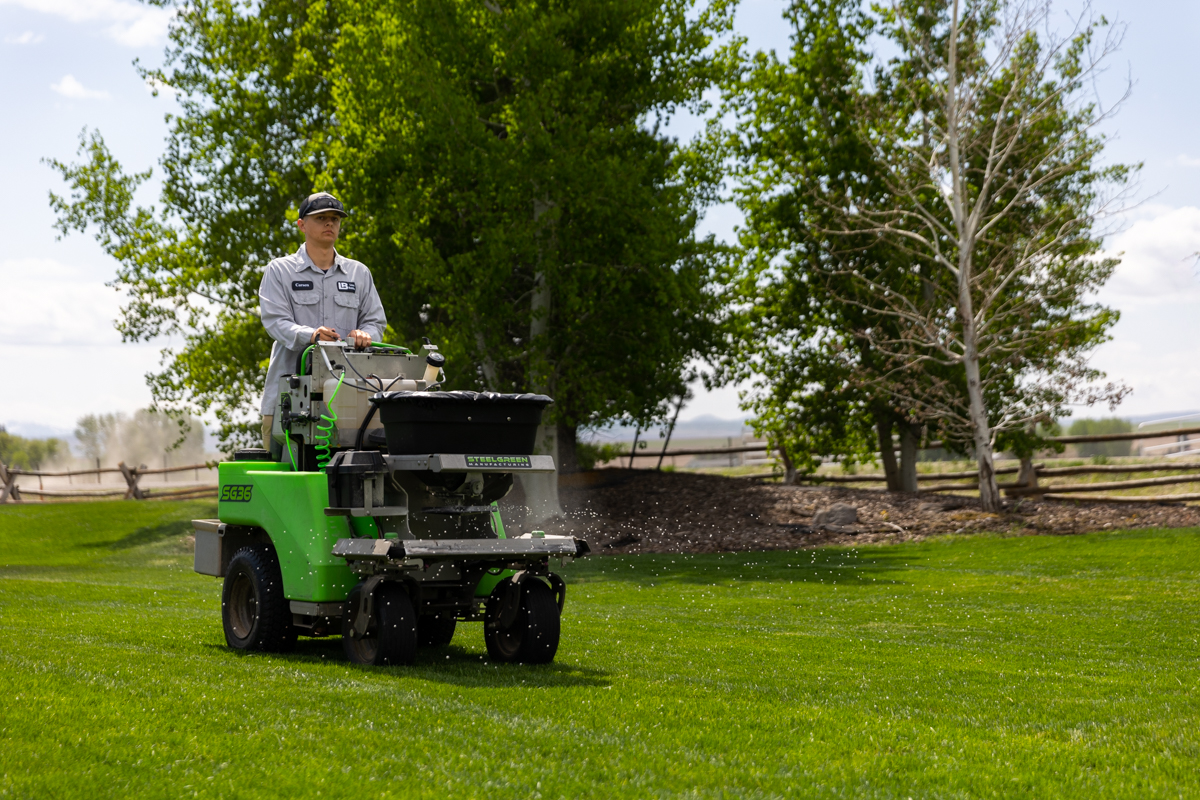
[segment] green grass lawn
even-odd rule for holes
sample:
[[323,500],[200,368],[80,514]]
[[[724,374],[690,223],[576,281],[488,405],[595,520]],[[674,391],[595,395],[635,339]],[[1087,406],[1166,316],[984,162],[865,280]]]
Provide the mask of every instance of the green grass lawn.
[[453,646],[424,653],[413,668],[361,668],[344,662],[337,640],[304,640],[293,656],[243,655],[225,648],[219,616],[220,580],[192,574],[184,519],[215,514],[210,503],[111,503],[0,507],[0,796],[5,797],[839,797],[1200,797],[1200,633],[1200,534],[1193,530],[1117,532],[1073,537],[957,538],[912,545],[758,554],[594,558],[564,569],[570,588],[558,660],[548,667],[497,666],[487,663],[480,623],[461,625]]

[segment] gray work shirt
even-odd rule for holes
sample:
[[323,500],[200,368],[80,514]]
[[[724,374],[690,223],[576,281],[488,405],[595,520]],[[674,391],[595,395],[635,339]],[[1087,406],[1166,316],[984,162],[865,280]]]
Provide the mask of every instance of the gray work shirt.
[[368,333],[374,341],[381,341],[386,325],[386,317],[370,272],[362,263],[335,254],[334,264],[329,270],[320,270],[311,259],[303,244],[295,253],[272,261],[265,269],[259,292],[261,319],[268,333],[274,339],[261,408],[263,415],[274,414],[279,395],[279,378],[295,372],[297,357],[309,343],[314,331],[321,326],[332,327],[342,339],[355,329]]

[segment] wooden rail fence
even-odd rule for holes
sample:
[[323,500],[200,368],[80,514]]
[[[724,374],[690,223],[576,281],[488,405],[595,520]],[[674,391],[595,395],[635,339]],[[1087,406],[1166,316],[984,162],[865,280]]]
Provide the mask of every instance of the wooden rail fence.
[[[138,484],[142,476],[212,469],[218,462],[211,462],[149,470],[145,465],[130,467],[121,462],[117,467],[66,471],[39,471],[10,468],[0,462],[0,503],[22,503],[22,493],[42,497],[73,498],[122,496],[134,500],[201,497],[216,495],[216,486],[191,487],[172,490],[145,489]],[[1200,477],[1181,475],[1087,484],[1038,485],[1038,478],[1070,475],[1174,471],[1200,471],[1200,463],[1181,463],[1047,467],[1043,464],[1035,465],[1032,484],[1001,483],[1001,487],[1009,496],[1028,496],[1064,499],[1073,494],[1200,482]],[[124,489],[45,490],[41,484],[41,478],[112,474],[119,473],[127,481]],[[1200,434],[1200,426],[1161,431],[1047,437],[1048,441],[1066,444],[1124,441]],[[767,442],[721,448],[687,448],[632,451],[625,456],[660,457],[694,455],[726,455],[770,452]],[[977,489],[977,473],[973,471],[918,474],[918,482],[945,481],[970,481],[966,483],[946,483],[920,487],[919,492],[933,492]],[[799,475],[797,480],[814,483],[883,483],[883,475]],[[1135,497],[1107,496],[1092,498],[1118,502],[1178,502],[1200,499],[1200,493]],[[40,477],[38,490],[18,486],[15,481],[22,475]],[[1017,466],[995,470],[998,476],[1019,473]],[[939,448],[943,443],[931,440],[923,449]],[[774,472],[743,476],[747,478],[771,477]]]
[[[48,498],[95,498],[121,496],[125,499],[143,500],[152,499],[186,499],[217,495],[217,486],[184,487],[176,489],[143,488],[139,483],[142,477],[190,471],[209,470],[216,466],[216,461],[173,467],[149,469],[144,465],[131,467],[122,462],[117,467],[62,471],[44,471],[10,468],[0,462],[0,504],[24,502],[22,494]],[[41,479],[48,477],[69,477],[95,475],[98,481],[101,474],[120,474],[125,480],[125,488],[46,490]],[[19,486],[16,480],[22,476],[35,476],[39,478],[39,489]]]
[[[1062,484],[1043,486],[1038,483],[1038,478],[1074,475],[1153,472],[1200,472],[1200,463],[1165,463],[1159,464],[1104,465],[1084,465],[1065,467],[1048,467],[1043,464],[1035,464],[1031,484],[1001,483],[1001,488],[1010,496],[1045,497],[1051,499],[1099,499],[1115,502],[1180,502],[1200,499],[1200,493],[1145,496],[1138,497],[1106,495],[1087,498],[1069,498],[1073,494],[1090,493],[1192,483],[1200,483],[1200,476],[1176,475],[1086,484]],[[1200,434],[1200,426],[1172,430],[1048,437],[1048,441],[1070,444],[1123,441]],[[920,493],[978,489],[976,470],[950,473],[927,473],[918,475],[918,482],[949,481],[969,481],[965,483],[944,483],[919,487]],[[770,451],[766,442],[734,447],[718,448],[693,448],[638,452],[639,456],[719,455]],[[812,483],[884,483],[884,475],[800,475],[796,480]],[[1019,466],[996,469],[997,476],[1019,474]],[[741,476],[747,478],[768,478],[776,472]],[[923,450],[942,446],[940,441],[927,442]]]
[[[1104,434],[1072,435],[1053,437],[1047,437],[1046,441],[1067,444],[1115,442],[1195,434],[1200,434],[1200,427],[1191,427],[1171,430],[1159,431]],[[739,446],[719,448],[688,448],[669,450],[651,450],[647,449],[622,453],[622,456],[634,455],[640,458],[660,456],[707,455],[722,455],[757,452],[769,452],[770,448],[764,441]],[[936,449],[943,446],[943,442],[935,440],[925,443],[921,449]],[[1114,467],[1109,471],[1134,471]]]

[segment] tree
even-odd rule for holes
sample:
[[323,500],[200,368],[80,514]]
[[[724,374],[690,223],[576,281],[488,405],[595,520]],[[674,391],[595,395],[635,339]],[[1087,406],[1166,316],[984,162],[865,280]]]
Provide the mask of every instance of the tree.
[[[70,200],[56,199],[64,231],[95,224],[106,247],[126,264],[119,279],[147,302],[125,309],[125,326],[136,336],[169,332],[173,310],[204,292],[210,303],[178,324],[193,337],[152,382],[158,405],[225,413],[225,438],[261,379],[267,347],[253,312],[253,292],[266,259],[284,249],[286,204],[316,188],[339,192],[352,212],[342,246],[372,267],[389,317],[402,338],[430,335],[451,356],[450,387],[545,391],[557,399],[541,441],[570,470],[578,425],[661,418],[688,380],[687,364],[711,348],[713,294],[707,290],[714,244],[694,239],[695,220],[711,194],[712,174],[658,126],[681,105],[697,106],[718,69],[706,48],[730,20],[724,0],[696,9],[690,0],[666,2],[595,0],[560,6],[520,1],[484,4],[347,0],[335,4],[265,2],[255,15],[223,2],[187,2],[172,34],[171,68],[153,75],[188,99],[163,160],[169,180],[162,213],[132,209],[129,199],[139,177],[121,174],[97,136],[87,141],[89,163],[75,167],[56,164],[75,191]],[[259,200],[250,224],[242,225],[243,193]],[[208,233],[208,219],[221,219],[227,231]]]
[[90,462],[104,461],[111,464],[121,461],[134,464],[143,463],[152,464],[169,455],[178,463],[197,463],[205,457],[204,439],[205,429],[200,420],[192,417],[172,415],[148,409],[139,409],[132,414],[114,413],[83,416],[77,422],[75,436],[84,457]]
[[[993,467],[993,450],[1004,436],[1019,442],[1037,422],[1048,422],[1074,400],[1119,402],[1123,387],[1091,387],[1100,374],[1087,366],[1087,356],[1116,321],[1116,313],[1086,300],[1111,275],[1116,260],[1097,258],[1101,243],[1095,228],[1112,209],[1130,169],[1094,165],[1105,143],[1096,126],[1111,115],[1089,100],[1083,91],[1121,37],[1103,21],[1083,23],[1066,38],[1036,32],[1048,20],[1049,6],[1036,2],[899,0],[883,13],[883,30],[902,53],[876,74],[877,91],[865,98],[859,113],[862,138],[870,143],[890,199],[883,207],[853,194],[829,199],[839,213],[840,233],[873,234],[912,258],[913,270],[936,274],[931,299],[917,298],[868,273],[842,270],[884,301],[883,315],[894,324],[863,332],[896,366],[890,392],[937,421],[946,439],[970,442],[978,463],[982,507],[995,511],[1001,504]],[[933,381],[908,382],[911,364],[960,369],[966,392],[956,376]]]
[[105,455],[112,432],[118,421],[118,416],[114,414],[84,415],[78,420],[74,434],[83,456],[89,463],[94,462],[98,465]]
[[[359,217],[352,241],[388,273],[395,292],[421,301],[421,328],[472,369],[457,376],[457,384],[502,391],[537,391],[556,398],[538,442],[568,472],[574,468],[577,428],[625,418],[645,425],[666,414],[671,399],[685,390],[688,361],[709,354],[713,296],[707,292],[712,244],[694,240],[695,221],[707,196],[704,175],[687,172],[689,154],[647,121],[665,118],[681,105],[698,103],[717,70],[705,53],[713,34],[729,24],[722,3],[691,14],[691,2],[590,0],[560,6],[525,1],[490,4],[357,0],[342,5],[343,27],[335,49],[335,84],[339,129],[324,178],[342,192]],[[559,511],[555,481],[535,478],[524,482],[527,502],[539,519]]]
[[[1135,428],[1130,421],[1118,418],[1087,419],[1075,419],[1067,430],[1067,436],[1124,433],[1132,432]],[[1116,442],[1089,442],[1077,444],[1074,448],[1079,455],[1086,457],[1128,457],[1131,452],[1131,441],[1118,441]]]
[[[817,147],[790,151],[807,182],[804,250],[809,266],[804,278],[824,315],[816,321],[833,329],[834,353],[866,389],[884,394],[911,419],[930,423],[951,448],[973,451],[979,464],[982,505],[991,511],[1000,507],[992,454],[997,446],[1028,452],[1038,442],[1035,425],[1061,415],[1069,401],[1119,401],[1124,387],[1091,385],[1101,375],[1087,366],[1087,357],[1118,317],[1087,299],[1108,278],[1116,261],[1099,257],[1101,222],[1118,201],[1130,168],[1094,166],[1105,142],[1095,127],[1112,113],[1089,102],[1082,91],[1120,37],[1102,23],[1084,23],[1065,39],[1035,32],[1049,14],[1045,5],[998,1],[904,0],[883,8],[875,29],[900,52],[865,79],[866,63],[852,47],[805,77],[832,73],[836,82],[793,92],[794,139]],[[814,2],[807,6],[863,19],[852,3]],[[833,52],[824,33],[805,57]],[[849,157],[830,158],[840,147]]]
[[0,425],[0,462],[9,467],[37,470],[41,469],[42,465],[56,458],[61,451],[62,442],[55,438],[43,439],[31,439],[8,433],[4,427]]
[[[853,112],[861,87],[861,70],[870,58],[865,45],[873,24],[856,0],[816,0],[793,3],[784,14],[795,32],[786,62],[769,52],[746,58],[738,41],[731,48],[730,61],[740,64],[723,84],[725,116],[734,122],[730,129],[720,120],[712,126],[715,160],[730,159],[735,180],[733,197],[747,220],[739,236],[738,281],[730,288],[728,328],[731,345],[721,378],[753,381],[744,406],[755,414],[755,427],[781,454],[789,482],[797,472],[814,470],[822,456],[837,456],[847,467],[880,453],[890,490],[915,491],[918,425],[882,391],[863,377],[878,373],[885,361],[854,331],[879,320],[870,313],[870,299],[849,282],[835,280],[830,268],[848,258],[844,242],[830,242],[827,204],[809,186],[834,194],[851,181],[861,193],[866,182],[880,192],[870,149],[859,140]],[[861,243],[855,258],[875,265],[895,260],[896,254],[872,239]],[[901,462],[898,467],[893,450],[893,430],[900,430]],[[856,295],[857,303],[840,302],[841,295]]]

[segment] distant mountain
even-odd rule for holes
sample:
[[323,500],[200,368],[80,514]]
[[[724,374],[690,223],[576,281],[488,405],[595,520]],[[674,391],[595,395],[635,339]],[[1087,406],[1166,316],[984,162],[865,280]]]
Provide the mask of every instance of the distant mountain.
[[[704,439],[728,437],[738,437],[752,433],[748,419],[729,419],[707,414],[685,421],[678,422],[672,435],[672,440]],[[586,440],[595,440],[613,442],[631,442],[636,432],[633,427],[618,426],[606,429],[581,431],[580,438]],[[660,439],[665,430],[665,425],[641,433],[641,438],[652,442]]]

